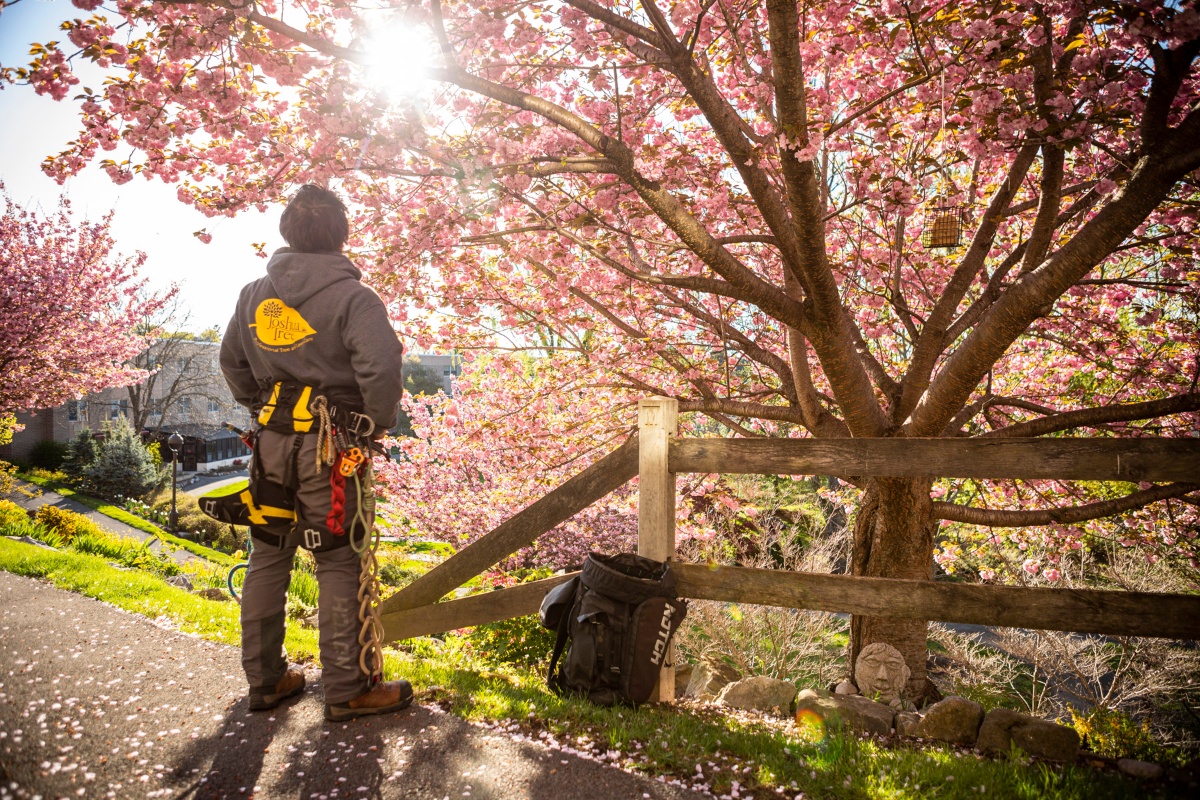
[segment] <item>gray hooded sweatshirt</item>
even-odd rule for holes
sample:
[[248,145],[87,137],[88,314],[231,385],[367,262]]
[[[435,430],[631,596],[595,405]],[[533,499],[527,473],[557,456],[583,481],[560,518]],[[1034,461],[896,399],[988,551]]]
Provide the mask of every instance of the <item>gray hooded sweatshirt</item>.
[[364,412],[375,422],[377,429],[394,427],[402,391],[402,346],[390,323],[384,303],[373,290],[360,282],[361,273],[343,254],[298,252],[284,247],[273,254],[266,267],[267,275],[245,286],[222,342],[220,358],[221,368],[237,402],[250,408],[276,381],[293,381],[330,391],[356,391],[362,396]]

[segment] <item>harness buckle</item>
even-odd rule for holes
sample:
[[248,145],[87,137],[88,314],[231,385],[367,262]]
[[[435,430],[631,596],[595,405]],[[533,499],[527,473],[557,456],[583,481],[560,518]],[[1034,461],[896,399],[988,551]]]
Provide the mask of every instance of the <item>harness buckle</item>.
[[348,431],[355,436],[368,439],[372,436],[375,430],[375,423],[368,415],[356,412],[349,412],[349,420]]
[[311,527],[307,527],[303,530],[304,544],[305,548],[311,550],[317,549],[321,546],[322,540],[321,532]]

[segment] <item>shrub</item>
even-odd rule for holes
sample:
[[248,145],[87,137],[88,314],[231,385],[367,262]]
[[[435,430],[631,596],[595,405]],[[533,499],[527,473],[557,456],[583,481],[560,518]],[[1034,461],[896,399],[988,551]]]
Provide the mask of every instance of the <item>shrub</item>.
[[1178,754],[1156,741],[1148,722],[1137,722],[1128,715],[1119,711],[1096,708],[1084,714],[1075,709],[1071,709],[1072,725],[1095,753],[1112,758],[1132,758],[1162,763],[1179,762]]
[[88,483],[93,491],[105,497],[114,498],[118,496],[141,496],[156,486],[159,479],[150,454],[124,417],[119,417],[107,426],[105,441],[101,443],[97,459],[83,471]]
[[29,521],[29,517],[25,509],[13,502],[6,500],[0,500],[0,528],[5,528],[10,525],[16,524]]
[[69,443],[65,460],[61,463],[61,468],[73,482],[78,483],[84,482],[86,471],[97,459],[99,451],[97,443],[90,430],[85,428]]
[[176,575],[180,572],[178,565],[171,560],[149,550],[149,540],[142,542],[132,538],[114,536],[101,531],[95,532],[78,532],[70,544],[71,549],[83,553],[97,555],[127,567],[149,572],[162,576]]
[[59,470],[66,459],[70,448],[68,444],[51,440],[44,440],[37,443],[31,451],[29,457],[29,462],[31,466],[53,472]]
[[6,536],[21,537],[25,536],[42,542],[52,547],[63,549],[66,545],[65,539],[54,531],[48,529],[43,525],[26,517],[19,520],[6,521],[0,524],[0,530]]
[[102,534],[101,530],[85,516],[74,512],[50,505],[46,505],[37,509],[34,516],[35,521],[56,532],[69,544],[80,534]]
[[477,658],[485,663],[498,664],[535,665],[549,658],[556,641],[556,633],[545,629],[540,624],[536,615],[528,615],[507,620],[477,626],[466,638]]

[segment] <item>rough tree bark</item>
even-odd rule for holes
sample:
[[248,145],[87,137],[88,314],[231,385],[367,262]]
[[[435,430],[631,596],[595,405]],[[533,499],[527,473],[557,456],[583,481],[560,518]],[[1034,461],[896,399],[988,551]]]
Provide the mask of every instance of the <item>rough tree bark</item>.
[[[852,575],[927,580],[932,578],[932,557],[935,526],[930,495],[931,479],[874,478],[866,482],[855,525],[852,558]],[[937,697],[937,690],[926,678],[927,622],[855,616],[851,620],[849,663],[852,679],[855,661],[864,646],[878,642],[890,644],[901,653],[911,671],[907,692],[907,697],[915,702]]]

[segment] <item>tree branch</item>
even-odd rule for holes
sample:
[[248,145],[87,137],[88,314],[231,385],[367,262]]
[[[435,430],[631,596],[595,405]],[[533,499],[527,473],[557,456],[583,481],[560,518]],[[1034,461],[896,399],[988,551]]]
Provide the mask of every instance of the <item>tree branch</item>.
[[1141,508],[1164,499],[1180,497],[1200,489],[1200,484],[1190,483],[1173,483],[1133,493],[1120,498],[1072,507],[1025,511],[1015,510],[983,509],[942,502],[932,502],[932,514],[934,518],[992,527],[1020,527],[1057,524],[1072,524],[1106,517]]
[[[1127,404],[1114,404],[1053,414],[1037,419],[1012,425],[983,434],[979,438],[1035,437],[1055,432],[1110,423],[1154,418],[1174,414],[1200,410],[1200,393],[1190,393],[1159,400]],[[993,405],[1008,405],[1002,401],[996,401]]]

